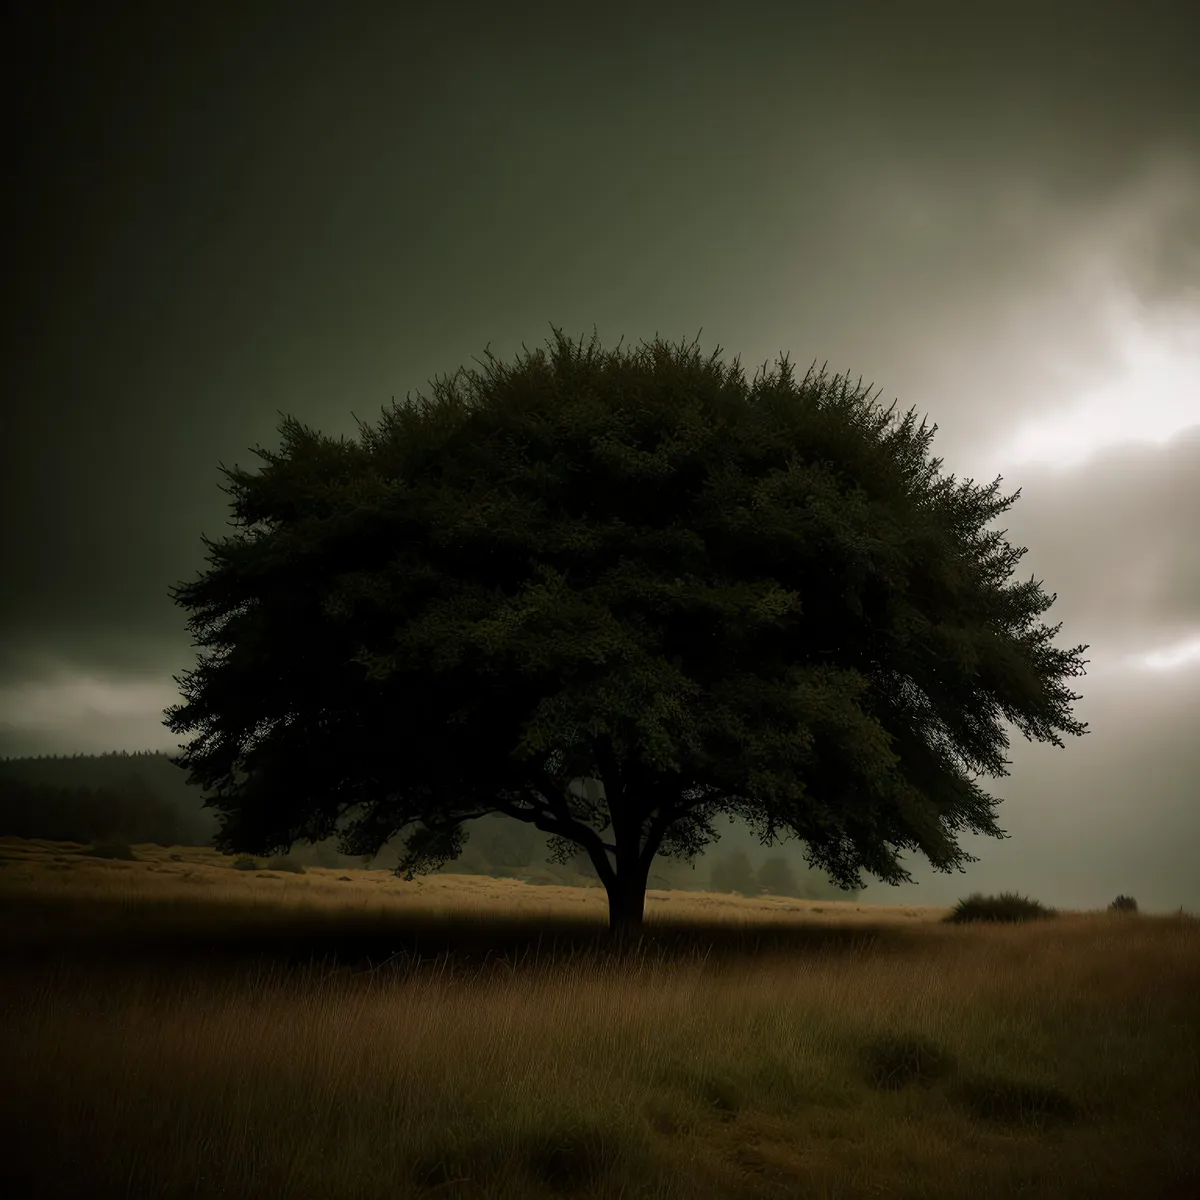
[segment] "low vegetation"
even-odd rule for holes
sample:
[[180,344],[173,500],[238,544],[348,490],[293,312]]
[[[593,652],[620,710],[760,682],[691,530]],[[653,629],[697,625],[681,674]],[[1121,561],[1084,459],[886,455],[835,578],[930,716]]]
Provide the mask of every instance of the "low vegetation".
[[132,848],[128,843],[112,841],[99,841],[89,846],[81,849],[78,853],[90,857],[114,860],[137,861],[137,857]]
[[133,845],[128,856],[96,857],[97,846],[0,838],[0,1070],[7,1195],[493,1198],[902,1197],[1196,1196],[1200,1155],[1192,1135],[1200,1117],[1200,923],[1192,916],[1056,911],[1019,896],[970,896],[952,910],[697,892],[650,892],[645,938],[625,952],[608,945],[603,891],[445,873],[406,881],[387,872],[307,866],[302,874],[269,859],[243,871],[210,847]]
[[1056,916],[1055,910],[1045,907],[1039,902],[1011,893],[1004,893],[999,896],[987,897],[975,893],[960,902],[945,919],[950,923],[987,922],[1022,922]]

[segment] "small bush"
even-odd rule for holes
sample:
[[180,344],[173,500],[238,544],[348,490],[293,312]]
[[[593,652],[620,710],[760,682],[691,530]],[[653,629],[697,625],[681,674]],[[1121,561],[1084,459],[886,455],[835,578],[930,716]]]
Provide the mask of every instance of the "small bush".
[[1110,911],[1125,913],[1137,913],[1138,907],[1136,900],[1130,896],[1120,895],[1108,906]]
[[953,1058],[936,1046],[921,1038],[888,1037],[871,1044],[868,1053],[868,1078],[873,1086],[882,1090],[898,1090],[915,1083],[927,1087],[953,1070]]
[[281,871],[302,874],[306,873],[305,867],[299,862],[288,856],[275,856],[267,865],[267,870]]
[[1070,1097],[1053,1087],[1002,1079],[979,1079],[966,1082],[958,1088],[956,1098],[978,1119],[999,1124],[1042,1126],[1054,1123],[1068,1123],[1080,1116],[1082,1111]]
[[1019,922],[1055,916],[1057,910],[1044,906],[1039,902],[1011,893],[988,897],[975,893],[964,900],[960,900],[954,911],[944,919],[949,923],[986,922]]
[[97,842],[97,843],[78,852],[82,855],[104,859],[115,860],[138,861],[131,847],[126,843],[111,841]]
[[532,1174],[552,1192],[560,1194],[594,1190],[597,1180],[609,1175],[620,1156],[619,1148],[604,1131],[581,1128],[541,1130],[523,1138],[522,1154]]
[[246,856],[240,856],[233,861],[232,869],[247,871],[257,871],[259,868],[257,863],[252,857]]

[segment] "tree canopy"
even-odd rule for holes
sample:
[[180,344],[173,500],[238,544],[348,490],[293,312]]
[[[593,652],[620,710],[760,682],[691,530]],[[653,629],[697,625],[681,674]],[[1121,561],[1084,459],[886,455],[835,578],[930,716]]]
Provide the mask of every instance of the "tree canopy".
[[[607,892],[614,935],[640,929],[648,870],[657,853],[688,861],[715,836],[709,819],[719,811],[744,818],[766,846],[791,835],[839,887],[862,887],[862,870],[892,884],[910,879],[897,854],[917,850],[942,872],[974,860],[954,840],[962,830],[1004,838],[978,775],[1006,775],[1004,717],[1031,739],[1063,744],[1056,731],[1081,735],[1063,679],[1083,674],[1082,646],[1060,651],[1038,618],[1053,602],[1035,581],[1008,582],[1023,550],[983,527],[1018,498],[943,476],[926,451],[937,427],[878,408],[862,388],[811,370],[797,386],[786,356],[748,385],[739,366],[658,341],[632,352],[573,344],[554,328],[554,344],[508,366],[495,360],[434,383],[434,399],[396,405],[354,439],[329,439],[284,416],[281,451],[254,450],[267,464],[257,473],[225,468],[238,533],[207,545],[211,570],[172,590],[204,655],[179,683],[186,702],[167,709],[165,725],[196,736],[178,760],[221,815],[220,849],[267,855],[341,833],[344,854],[371,854],[402,834],[406,877],[443,866],[463,849],[462,822],[493,812],[535,825],[562,861],[583,847]],[[583,777],[603,783],[582,798],[568,785]]]

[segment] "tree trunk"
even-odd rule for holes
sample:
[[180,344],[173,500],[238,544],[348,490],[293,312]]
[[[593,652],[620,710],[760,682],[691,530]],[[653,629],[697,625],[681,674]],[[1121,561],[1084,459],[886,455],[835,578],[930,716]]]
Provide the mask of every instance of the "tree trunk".
[[[645,829],[647,817],[643,806],[630,800],[631,780],[622,771],[609,746],[602,741],[595,749],[601,769],[606,803],[610,814],[613,834],[611,846],[604,846],[597,836],[587,840],[586,847],[608,896],[610,940],[620,952],[640,945],[642,939],[646,888],[651,865],[668,825],[661,819],[651,822],[649,830]],[[607,851],[612,851],[614,863],[610,863]]]
[[622,948],[633,947],[642,937],[648,866],[644,867],[635,859],[631,862],[619,864],[615,873],[604,881],[610,907],[609,930],[614,941]]

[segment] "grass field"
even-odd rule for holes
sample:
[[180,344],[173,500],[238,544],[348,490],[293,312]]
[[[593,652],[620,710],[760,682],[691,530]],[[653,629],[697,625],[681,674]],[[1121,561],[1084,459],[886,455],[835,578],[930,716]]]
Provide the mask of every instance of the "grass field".
[[73,844],[0,839],[0,1073],[0,1193],[25,1197],[483,1197],[725,1198],[1200,1197],[1200,922],[1193,917],[1069,912],[1021,923],[947,924],[948,910],[651,891],[643,944],[624,956],[606,948],[604,891],[530,886],[516,881],[442,874],[406,882],[384,871],[240,869],[211,849],[134,846],[137,862],[89,857]]

